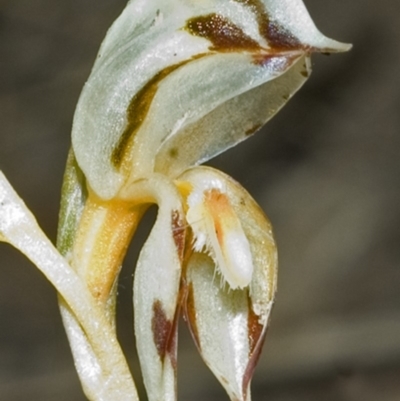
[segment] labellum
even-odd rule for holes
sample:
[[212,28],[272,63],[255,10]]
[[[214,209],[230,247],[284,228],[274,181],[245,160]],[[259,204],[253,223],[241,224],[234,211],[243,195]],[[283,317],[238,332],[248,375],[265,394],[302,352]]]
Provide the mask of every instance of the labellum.
[[192,192],[188,198],[189,209],[186,218],[192,229],[194,238],[194,251],[200,251],[204,250],[211,256],[223,278],[232,289],[248,287],[252,276],[253,270],[252,258],[248,241],[244,233],[239,219],[232,207],[228,197],[223,189],[216,182],[205,180],[205,188],[197,188]]
[[[241,186],[229,177],[214,169],[203,167],[198,167],[187,171],[179,178],[190,182],[196,192],[202,187],[211,185],[224,191],[222,203],[225,207],[229,207],[229,215],[222,229],[217,229],[223,240],[212,246],[221,247],[220,251],[228,261],[234,259],[242,261],[241,266],[231,265],[221,268],[219,259],[212,256],[219,251],[210,251],[211,258],[194,244],[196,252],[188,261],[185,280],[187,291],[184,307],[186,319],[196,344],[204,360],[227,391],[232,400],[250,400],[249,385],[260,353],[276,291],[277,269],[277,254],[271,226],[269,222],[257,204]],[[204,234],[193,228],[193,235],[212,235],[217,224],[213,224]],[[226,212],[222,211],[217,215],[213,215],[202,218],[217,221],[225,217]],[[232,214],[239,220],[231,224]],[[243,267],[245,270],[246,281],[243,280]],[[202,200],[207,204],[207,198]],[[238,227],[241,231],[238,237]]]

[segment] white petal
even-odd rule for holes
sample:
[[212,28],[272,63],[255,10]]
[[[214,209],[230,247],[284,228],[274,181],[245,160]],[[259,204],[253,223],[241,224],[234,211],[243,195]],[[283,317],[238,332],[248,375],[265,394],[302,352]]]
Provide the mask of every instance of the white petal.
[[177,338],[178,306],[181,270],[185,239],[185,231],[184,216],[181,205],[181,198],[174,184],[165,177],[155,175],[132,186],[129,192],[123,194],[129,198],[133,193],[137,193],[152,202],[156,202],[159,206],[157,220],[148,238],[141,251],[135,272],[133,296],[134,306],[134,322],[137,348],[144,381],[149,401],[157,401],[162,400],[175,401],[176,397],[177,351]]
[[226,287],[221,287],[215,277],[215,266],[211,258],[204,254],[195,253],[190,259],[187,269],[187,296],[184,309],[187,322],[200,353],[205,362],[227,392],[232,400],[249,401],[250,397],[249,386],[255,363],[258,357],[265,332],[266,325],[260,325],[254,317],[249,300],[249,290],[231,290]]
[[[296,79],[291,69],[296,63],[304,63],[303,58],[313,51],[342,51],[348,48],[324,37],[315,27],[308,15],[301,0],[234,0],[182,1],[176,0],[165,2],[136,0],[130,2],[110,30],[103,44],[91,75],[81,95],[74,118],[72,139],[77,160],[92,188],[103,199],[113,198],[123,186],[154,171],[164,171],[170,163],[177,164],[169,169],[172,174],[190,165],[199,163],[235,144],[274,115],[306,79]],[[240,124],[233,134],[229,134],[239,117],[230,118],[235,114],[246,120],[249,96],[243,95],[249,91],[266,105],[258,119],[253,112],[245,124]],[[287,73],[291,76],[282,85],[265,87],[267,95],[261,96],[257,88]],[[201,137],[204,144],[197,153],[195,136]],[[203,135],[205,127],[214,134]],[[172,159],[181,158],[179,165]],[[259,110],[254,100],[251,105]]]
[[[247,139],[259,129],[281,109],[300,87],[304,84],[311,72],[309,57],[304,56],[299,59],[292,59],[284,57],[270,59],[266,65],[265,78],[266,82],[226,101],[195,122],[187,124],[161,145],[156,157],[155,171],[166,173],[171,176],[176,176],[183,172],[187,167],[203,163],[229,148]],[[224,75],[225,70],[221,70],[219,74]],[[286,73],[279,75],[279,71]],[[266,79],[269,74],[271,79]]]

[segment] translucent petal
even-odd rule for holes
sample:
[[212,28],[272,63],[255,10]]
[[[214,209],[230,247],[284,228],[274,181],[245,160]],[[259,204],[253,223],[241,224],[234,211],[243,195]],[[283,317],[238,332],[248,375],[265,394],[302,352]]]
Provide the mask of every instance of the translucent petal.
[[[171,173],[205,160],[242,140],[271,117],[301,85],[306,77],[295,79],[296,72],[289,72],[298,62],[303,70],[304,57],[313,51],[343,51],[349,47],[326,38],[315,28],[301,0],[269,1],[253,0],[209,1],[177,0],[162,2],[151,0],[137,0],[130,2],[110,30],[102,46],[91,75],[82,92],[74,118],[72,138],[76,157],[92,188],[103,199],[113,198],[123,186],[156,170],[161,172],[179,156],[184,159],[171,169]],[[248,97],[243,94],[287,73],[291,74],[281,88],[265,86],[267,94],[278,94],[277,100],[255,91],[256,102],[266,103],[259,118],[254,112],[232,135],[228,133],[240,117],[230,118],[234,114],[244,117],[248,110]],[[195,135],[203,139],[204,144],[199,151],[192,150],[196,147]],[[215,111],[209,122],[207,116]],[[183,143],[184,153],[179,151]],[[208,129],[203,137],[204,126]],[[188,153],[190,157],[181,156]]]
[[[285,57],[273,58],[268,61],[271,65],[271,78],[275,72],[276,78],[228,100],[217,107],[199,120],[189,124],[162,144],[156,156],[155,170],[173,176],[179,175],[189,166],[200,164],[248,138],[259,129],[281,109],[300,87],[304,84],[311,72],[309,57],[305,56],[294,60]],[[287,69],[286,73],[278,76],[279,64],[283,71]]]
[[[231,290],[227,285],[221,286],[220,277],[216,276],[214,261],[205,254],[195,253],[190,260],[187,270],[187,281],[188,289],[185,305],[185,315],[193,337],[201,355],[205,362],[226,390],[232,400],[250,400],[248,389],[250,381],[247,377],[247,372],[255,356],[252,340],[252,331],[254,316],[251,307],[249,296],[249,290]],[[258,345],[264,335],[266,326],[262,326],[255,339]]]
[[149,401],[167,400],[172,401],[176,400],[177,346],[178,305],[181,273],[181,266],[185,242],[185,222],[179,193],[173,183],[165,177],[156,175],[133,185],[130,190],[143,196],[150,202],[156,202],[159,206],[157,220],[148,238],[141,251],[135,272],[134,283],[134,319],[136,342],[140,363]]

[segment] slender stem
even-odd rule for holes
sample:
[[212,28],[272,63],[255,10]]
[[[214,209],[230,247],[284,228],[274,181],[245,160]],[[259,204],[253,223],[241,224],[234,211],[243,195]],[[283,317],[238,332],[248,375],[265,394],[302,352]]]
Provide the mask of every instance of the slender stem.
[[[78,275],[68,264],[41,230],[34,217],[9,184],[4,175],[0,171],[0,240],[5,240],[14,246],[27,256],[51,282],[69,307],[92,349],[100,366],[104,380],[95,399],[101,401],[116,399],[134,401],[138,400],[137,392],[126,361],[118,342],[113,328],[110,324],[103,311],[91,295],[87,287]],[[86,372],[89,375],[97,372]]]

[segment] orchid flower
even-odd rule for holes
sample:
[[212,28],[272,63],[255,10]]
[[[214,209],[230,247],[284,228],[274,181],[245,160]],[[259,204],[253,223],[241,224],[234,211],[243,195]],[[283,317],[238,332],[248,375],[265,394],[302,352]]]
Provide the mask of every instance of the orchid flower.
[[263,343],[276,290],[277,272],[277,253],[270,223],[254,200],[237,182],[217,170],[198,165],[249,137],[278,112],[310,75],[310,53],[315,52],[336,52],[348,50],[349,46],[327,38],[318,31],[300,0],[131,0],[107,33],[90,76],[82,91],[73,121],[72,142],[64,179],[57,246],[60,254],[53,248],[4,177],[0,176],[0,239],[11,243],[27,255],[47,276],[59,292],[60,309],[84,391],[90,400],[137,400],[136,390],[115,335],[116,283],[125,252],[141,218],[150,204],[159,205],[156,222],[139,256],[134,281],[135,334],[139,358],[149,401],[176,400],[177,344],[177,325],[180,314],[184,316],[201,356],[233,400],[250,401],[250,383]]

